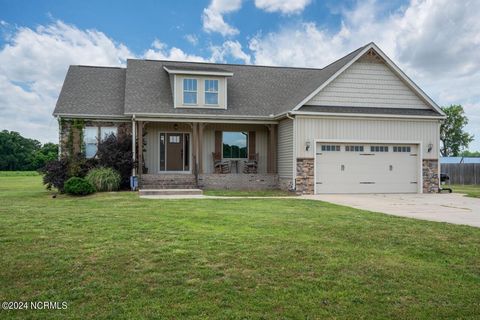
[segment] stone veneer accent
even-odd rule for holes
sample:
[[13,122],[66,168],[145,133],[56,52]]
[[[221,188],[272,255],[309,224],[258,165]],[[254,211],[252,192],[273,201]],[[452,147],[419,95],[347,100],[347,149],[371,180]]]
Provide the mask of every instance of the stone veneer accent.
[[303,194],[314,194],[314,158],[297,158],[296,175],[296,180],[295,178],[296,186],[296,193],[300,195]]
[[279,187],[278,178],[278,174],[199,174],[198,179],[198,185],[200,188],[217,189],[249,189],[253,190],[270,189],[275,189]]
[[[85,127],[90,126],[103,127],[117,127],[118,133],[119,136],[129,134],[131,134],[132,130],[132,126],[131,122],[121,122],[103,121],[87,120],[83,123]],[[68,147],[69,133],[72,127],[72,123],[69,119],[61,122],[60,130],[59,135],[59,141],[61,153],[61,156],[68,156]],[[75,154],[80,152],[83,141],[80,141],[80,133],[77,128],[73,128],[73,150]]]
[[439,173],[438,161],[437,159],[433,160],[434,159],[424,159],[422,162],[423,187],[423,193],[431,193],[438,192],[439,188],[439,178],[438,171]]

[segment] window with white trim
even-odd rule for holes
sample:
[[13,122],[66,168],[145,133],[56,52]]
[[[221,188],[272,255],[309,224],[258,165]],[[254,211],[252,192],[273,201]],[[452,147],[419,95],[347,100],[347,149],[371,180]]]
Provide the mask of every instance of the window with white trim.
[[393,148],[393,152],[403,152],[410,153],[411,151],[411,147],[409,146],[394,146]]
[[112,135],[116,137],[117,135],[117,127],[98,127],[88,126],[84,128],[83,134],[85,149],[85,158],[92,158],[96,155],[98,147],[98,142],[106,139]]
[[205,80],[204,84],[205,86],[205,104],[208,105],[218,105],[218,80]]
[[321,151],[340,151],[340,145],[321,145]]
[[183,80],[183,103],[185,104],[189,104],[193,105],[197,104],[197,79],[192,79],[186,78],[184,79]]
[[358,145],[352,146],[349,145],[345,146],[345,151],[348,152],[363,152],[364,150],[364,146],[360,146]]
[[370,149],[371,152],[389,152],[389,147],[387,146],[371,146]]

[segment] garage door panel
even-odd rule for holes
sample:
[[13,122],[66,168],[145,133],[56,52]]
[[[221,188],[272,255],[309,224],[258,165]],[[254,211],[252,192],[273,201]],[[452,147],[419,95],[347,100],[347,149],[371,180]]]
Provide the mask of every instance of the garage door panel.
[[[316,193],[400,193],[409,192],[414,193],[418,191],[418,171],[419,164],[417,152],[417,147],[414,145],[408,145],[410,152],[393,152],[393,146],[399,145],[388,145],[388,152],[370,152],[370,144],[363,144],[365,152],[355,152],[345,151],[348,144],[341,144],[340,151],[333,151],[317,152],[315,165],[316,175]],[[321,150],[321,143],[317,143],[317,150]]]

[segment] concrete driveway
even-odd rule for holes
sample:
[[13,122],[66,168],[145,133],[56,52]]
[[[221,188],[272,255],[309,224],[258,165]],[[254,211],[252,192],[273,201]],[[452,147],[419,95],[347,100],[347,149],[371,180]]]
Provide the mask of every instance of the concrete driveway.
[[405,217],[419,219],[480,227],[480,199],[466,197],[460,194],[451,193],[453,194],[344,194],[301,196],[305,198],[324,201],[355,208]]

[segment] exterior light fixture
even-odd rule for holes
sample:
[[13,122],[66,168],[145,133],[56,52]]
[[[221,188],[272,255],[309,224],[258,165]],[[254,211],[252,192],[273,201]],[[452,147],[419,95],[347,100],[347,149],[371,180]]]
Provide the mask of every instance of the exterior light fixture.
[[173,126],[175,131],[178,130],[178,124],[176,123],[175,122],[174,126]]
[[305,150],[308,151],[309,151],[309,150],[311,146],[311,143],[308,139],[305,144]]
[[433,148],[433,144],[431,143],[429,144],[428,145],[428,152],[430,153],[431,152]]

